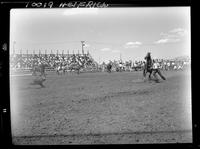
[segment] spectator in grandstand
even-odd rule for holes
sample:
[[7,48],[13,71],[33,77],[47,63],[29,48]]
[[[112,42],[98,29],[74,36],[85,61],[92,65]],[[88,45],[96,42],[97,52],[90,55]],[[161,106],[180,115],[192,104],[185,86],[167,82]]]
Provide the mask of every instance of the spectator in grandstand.
[[123,65],[121,60],[119,63],[119,70],[121,73],[123,69]]

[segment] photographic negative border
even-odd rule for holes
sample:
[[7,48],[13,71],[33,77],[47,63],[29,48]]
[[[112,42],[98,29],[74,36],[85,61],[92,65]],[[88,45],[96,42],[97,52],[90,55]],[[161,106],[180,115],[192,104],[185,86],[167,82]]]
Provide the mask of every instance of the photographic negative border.
[[[9,48],[10,12],[11,8],[23,8],[25,9],[30,8],[34,9],[43,8],[69,8],[90,7],[109,7],[107,8],[114,7],[154,7],[187,6],[191,6],[191,29],[192,37],[191,35],[192,45],[191,49],[193,49],[195,45],[194,44],[194,33],[192,28],[194,27],[193,7],[192,7],[191,1],[187,0],[150,0],[152,1],[146,0],[121,0],[116,2],[112,1],[90,1],[94,3],[87,6],[88,2],[84,1],[73,1],[72,5],[67,4],[72,1],[47,0],[43,1],[27,1],[16,1],[8,2],[4,1],[0,3],[0,9],[1,31],[1,38],[0,43],[1,47],[0,54],[0,69],[1,91],[2,95],[1,96],[1,137],[3,138],[2,143],[10,148],[32,147],[55,148],[64,148],[68,145],[60,146],[30,146],[16,146],[12,144],[11,128],[10,109],[10,103],[9,80]],[[193,143],[181,144],[158,144],[159,149],[163,145],[175,145],[178,147],[183,145],[187,147],[195,147],[199,146],[200,139],[199,138],[199,121],[197,115],[197,101],[194,96],[194,79],[192,79],[192,109]],[[192,59],[192,78],[194,78],[194,71],[193,66],[196,62]],[[193,51],[191,51],[192,57],[193,59]],[[89,147],[97,147],[96,145]],[[75,5],[74,2],[78,2]],[[79,145],[78,147],[84,147]],[[155,146],[154,144],[150,144]]]

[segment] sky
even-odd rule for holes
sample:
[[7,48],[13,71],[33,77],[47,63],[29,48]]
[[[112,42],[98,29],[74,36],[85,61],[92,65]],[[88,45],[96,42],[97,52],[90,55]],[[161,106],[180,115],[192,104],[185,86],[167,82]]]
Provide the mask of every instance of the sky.
[[120,56],[122,60],[143,60],[147,52],[151,52],[152,58],[172,58],[185,55],[190,56],[191,48],[191,40],[190,33],[191,35],[190,16],[190,7],[131,7],[127,8],[73,8],[51,9],[12,9],[10,13],[10,53],[12,54],[14,48],[16,54],[22,49],[22,53],[33,53],[34,49],[36,54],[40,51],[45,54],[45,49],[49,54],[51,51],[56,54],[57,50],[61,53],[64,49],[64,53],[77,53],[82,51],[81,41],[85,41],[84,50],[86,54],[87,50],[97,62],[101,62],[111,60],[120,60]]

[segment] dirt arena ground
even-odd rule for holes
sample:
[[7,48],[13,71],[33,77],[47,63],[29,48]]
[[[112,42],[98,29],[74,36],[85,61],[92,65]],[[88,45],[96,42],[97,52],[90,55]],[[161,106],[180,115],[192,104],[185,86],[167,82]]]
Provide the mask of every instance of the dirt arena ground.
[[46,82],[44,82],[45,88],[35,85],[29,85],[34,77],[29,75],[21,76],[11,76],[10,80],[12,123],[13,144],[37,144],[41,145],[45,144],[49,145],[56,144],[113,144],[168,143],[192,143],[191,99],[190,80],[190,71],[184,71],[166,71],[162,73],[166,76],[167,80],[159,83],[151,82],[144,82],[142,79],[142,72],[114,72],[110,74],[105,72],[99,73],[66,74],[58,77],[54,72],[48,73]]

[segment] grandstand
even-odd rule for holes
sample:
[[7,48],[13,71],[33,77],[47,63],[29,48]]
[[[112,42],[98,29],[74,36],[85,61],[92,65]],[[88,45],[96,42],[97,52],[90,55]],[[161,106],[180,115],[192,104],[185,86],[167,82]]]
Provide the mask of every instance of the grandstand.
[[39,52],[38,54],[32,53],[34,54],[27,54],[29,53],[24,54],[20,53],[16,54],[15,53],[10,55],[10,65],[11,71],[22,70],[28,70],[32,69],[33,65],[37,64],[41,62],[45,63],[49,65],[50,66],[45,69],[48,71],[54,71],[55,66],[61,63],[64,65],[66,65],[74,62],[75,63],[77,62],[83,65],[85,70],[83,71],[92,71],[96,69],[98,65],[98,63],[94,60],[88,50],[87,54],[71,53],[68,52],[67,54],[61,53],[63,54],[58,54],[58,51],[55,55],[54,53],[48,54],[42,54]]

